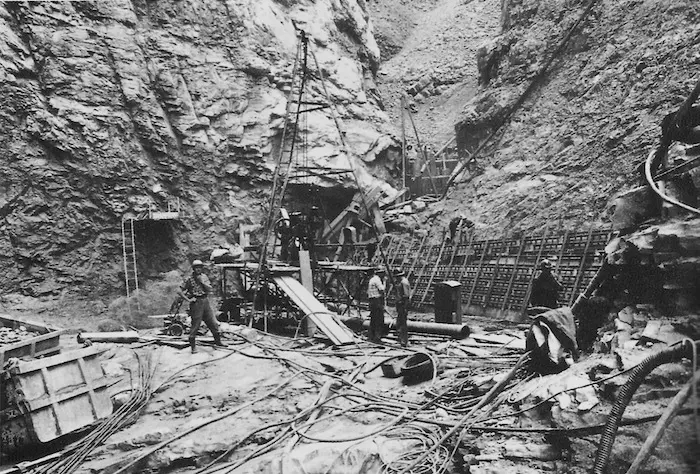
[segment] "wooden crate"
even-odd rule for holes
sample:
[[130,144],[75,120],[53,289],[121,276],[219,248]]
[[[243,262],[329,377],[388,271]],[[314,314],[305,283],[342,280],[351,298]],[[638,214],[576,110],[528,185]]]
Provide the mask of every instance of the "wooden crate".
[[19,361],[15,364],[9,364],[6,370],[0,373],[0,398],[2,409],[0,413],[0,443],[3,455],[28,448],[39,443],[47,443],[111,415],[112,405],[108,390],[109,380],[105,375],[98,358],[102,350],[95,347],[90,347],[57,355],[29,361]]
[[8,327],[16,329],[23,325],[28,331],[37,333],[37,336],[14,343],[0,345],[0,368],[1,370],[7,360],[14,357],[23,359],[34,358],[60,353],[60,336],[64,331],[30,322],[11,318],[8,314],[0,314],[0,326]]

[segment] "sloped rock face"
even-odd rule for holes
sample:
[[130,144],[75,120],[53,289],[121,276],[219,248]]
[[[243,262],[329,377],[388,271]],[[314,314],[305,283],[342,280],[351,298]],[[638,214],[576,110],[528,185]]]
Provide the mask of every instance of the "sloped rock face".
[[[374,82],[379,56],[363,0],[284,1],[260,0],[133,0],[98,0],[87,2],[9,2],[0,7],[0,77],[3,93],[0,99],[0,163],[3,169],[0,185],[0,265],[7,270],[0,276],[0,289],[33,295],[54,294],[71,285],[80,285],[89,293],[110,293],[121,289],[121,219],[154,208],[160,210],[179,203],[184,218],[178,223],[162,223],[137,229],[137,249],[141,250],[140,270],[146,275],[177,267],[193,255],[200,255],[225,237],[232,239],[240,223],[260,223],[263,217],[282,131],[298,41],[292,20],[311,35],[311,44],[344,127],[351,156],[344,154],[329,110],[311,112],[302,132],[307,136],[309,158],[320,165],[367,161],[377,165],[378,158],[392,143],[387,119],[377,105]],[[310,86],[311,98],[322,98],[319,81]]]
[[593,225],[607,225],[606,205],[616,192],[630,188],[639,180],[635,167],[646,157],[659,136],[661,118],[678,108],[697,82],[700,41],[700,3],[690,0],[623,0],[597,0],[589,11],[591,1],[537,0],[507,0],[502,18],[503,34],[481,49],[478,56],[481,87],[478,94],[465,109],[456,129],[459,146],[464,151],[474,151],[493,131],[498,130],[494,140],[477,158],[480,171],[464,177],[465,184],[452,191],[446,205],[447,215],[459,207],[479,224],[497,229],[530,230],[541,228],[546,222],[562,223],[571,228]]

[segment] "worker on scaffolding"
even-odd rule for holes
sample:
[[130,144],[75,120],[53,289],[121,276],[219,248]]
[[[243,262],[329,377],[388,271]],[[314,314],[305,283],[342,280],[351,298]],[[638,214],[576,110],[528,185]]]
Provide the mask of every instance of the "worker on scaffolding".
[[191,326],[189,336],[189,341],[192,353],[197,353],[196,342],[196,335],[203,320],[212,333],[215,345],[225,347],[225,345],[222,341],[217,322],[209,302],[208,296],[212,291],[212,286],[207,275],[203,273],[204,265],[202,261],[197,259],[192,262],[192,274],[181,286],[178,290],[178,295],[190,303],[190,308]]
[[323,219],[319,206],[312,206],[308,212],[306,220],[306,248],[309,252],[311,261],[315,262],[316,260],[315,248],[317,235],[323,227]]
[[280,241],[280,245],[281,249],[280,254],[280,259],[285,262],[289,262],[291,241],[293,240],[293,234],[291,226],[291,223],[288,211],[284,208],[280,208],[280,217],[275,224],[275,230]]
[[381,269],[370,268],[369,272],[370,278],[368,284],[367,293],[369,301],[370,317],[370,324],[368,337],[371,342],[380,342],[384,331],[384,304],[385,286],[380,275],[385,271]]
[[407,323],[408,309],[411,291],[410,284],[405,272],[400,270],[394,274],[394,280],[397,286],[397,297],[396,301],[397,319],[396,326],[399,342],[405,348],[408,344],[408,332]]
[[299,263],[299,251],[306,249],[306,234],[307,230],[306,217],[301,211],[296,211],[289,214],[291,237],[288,244],[288,263]]

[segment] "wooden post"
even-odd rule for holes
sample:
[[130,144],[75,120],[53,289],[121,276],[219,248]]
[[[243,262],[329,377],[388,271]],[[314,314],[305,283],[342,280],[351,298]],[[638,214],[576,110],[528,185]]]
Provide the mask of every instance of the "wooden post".
[[700,379],[700,373],[696,372],[691,379],[675,396],[662,415],[657,422],[654,428],[645,441],[637,455],[625,474],[637,474],[649,458],[660,441],[666,429],[681,409],[683,405],[689,398],[694,389]]
[[401,262],[400,268],[408,274],[408,269],[412,266],[415,261],[417,257],[416,252],[416,248],[421,242],[411,237],[409,238],[409,242],[405,247],[405,254]]
[[[492,275],[487,292],[484,298],[483,305],[485,308],[490,301],[490,297],[491,297],[497,274],[499,269],[499,265],[502,257],[501,253],[496,259]],[[501,247],[505,246],[506,239],[504,236],[501,241]]]
[[520,245],[513,268],[511,276],[504,298],[501,308],[501,311],[505,311],[508,301],[517,273],[519,265],[520,259],[524,250],[525,246],[526,238],[522,237],[520,241]]
[[572,305],[576,297],[576,293],[580,284],[587,257],[588,250],[590,246],[593,229],[592,225],[589,230],[583,254],[581,260],[576,278],[572,292],[568,302],[568,306]]
[[470,233],[469,239],[466,245],[464,258],[456,279],[461,283],[463,274],[466,268],[468,263],[471,250],[472,244],[474,240],[475,232],[472,230]]
[[544,230],[541,242],[536,260],[535,259],[533,270],[530,276],[528,286],[523,303],[521,309],[521,314],[525,315],[530,296],[531,295],[532,285],[537,271],[537,267],[540,261],[548,234],[549,228],[548,223]]
[[395,250],[394,247],[398,238],[395,238],[395,236],[390,234],[384,234],[388,236],[388,242],[386,248],[383,252],[379,252],[379,246],[375,255],[379,254],[383,254],[385,259],[381,262],[384,266],[389,263],[389,254]]
[[[468,264],[470,255],[472,251],[472,245],[474,238],[476,232],[472,228],[466,247],[463,261],[458,273],[456,280],[462,283],[464,272]],[[464,295],[464,286],[461,290],[463,297]]]
[[423,304],[436,274],[439,266],[445,246],[446,240],[445,236],[443,236],[441,247],[430,278],[426,286],[426,290],[419,304],[419,306]]
[[422,258],[423,262],[421,266],[420,271],[417,276],[415,280],[415,284],[411,295],[410,301],[412,302],[417,292],[419,287],[418,282],[423,275],[425,269],[433,249],[436,245],[430,244],[427,249],[425,258]]
[[484,246],[478,267],[475,274],[474,280],[472,284],[466,305],[470,306],[473,296],[480,274],[487,251],[491,242],[490,240],[484,241]]
[[398,254],[400,250],[404,240],[404,239],[403,235],[397,239],[395,247],[392,252],[391,256],[387,255],[387,262],[388,266],[392,266],[393,265],[397,255]]
[[428,232],[423,238],[415,255],[415,257],[412,262],[410,268],[407,273],[407,276],[411,274],[415,268],[416,264],[420,259],[422,250],[423,250],[425,242],[426,242],[429,236]]
[[461,240],[462,230],[461,226],[459,227],[457,231],[455,238],[451,243],[453,246],[453,251],[450,259],[447,267],[451,267],[457,251],[459,241]]
[[556,262],[555,271],[559,275],[560,283],[564,286],[562,282],[562,276],[560,270],[562,260],[565,250],[565,248],[568,242],[569,230],[566,230],[564,234],[562,245]]
[[378,255],[380,258],[383,254],[380,250],[380,249],[383,244],[384,240],[389,240],[389,244],[386,246],[389,246],[393,237],[392,234],[383,234],[377,243],[377,248],[373,257],[373,258],[367,263],[371,265],[378,260]]

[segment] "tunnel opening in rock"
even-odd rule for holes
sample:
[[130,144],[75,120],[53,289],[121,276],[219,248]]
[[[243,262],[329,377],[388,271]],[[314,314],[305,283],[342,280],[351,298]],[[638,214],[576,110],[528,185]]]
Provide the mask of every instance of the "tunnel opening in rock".
[[183,257],[178,252],[179,247],[177,235],[178,222],[169,220],[140,220],[134,222],[134,240],[139,272],[142,278],[155,277],[179,267],[180,261]]
[[344,210],[350,203],[356,191],[350,188],[343,186],[322,186],[311,184],[290,184],[286,196],[286,204],[290,212],[295,211],[308,211],[313,205],[318,207],[324,220],[330,222]]

